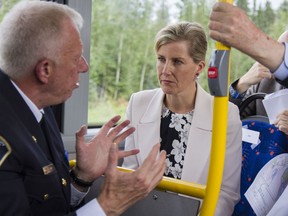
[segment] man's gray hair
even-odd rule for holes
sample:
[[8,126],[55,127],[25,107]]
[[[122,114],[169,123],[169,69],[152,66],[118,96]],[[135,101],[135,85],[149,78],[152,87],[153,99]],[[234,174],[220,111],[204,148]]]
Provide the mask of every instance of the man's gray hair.
[[82,27],[83,23],[83,18],[78,12],[66,5],[51,2],[41,1],[22,1],[14,6],[6,15],[3,19],[0,25],[0,67],[10,78],[17,78],[25,76],[32,72],[38,62],[46,58],[52,59],[56,61],[57,55],[60,50],[61,44],[66,40],[63,36],[63,24],[68,21],[72,22],[79,31]]

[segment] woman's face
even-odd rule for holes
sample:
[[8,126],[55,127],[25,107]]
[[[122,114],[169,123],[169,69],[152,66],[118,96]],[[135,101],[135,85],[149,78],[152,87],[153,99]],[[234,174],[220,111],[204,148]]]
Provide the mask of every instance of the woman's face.
[[176,42],[172,42],[161,46],[157,52],[157,66],[158,78],[160,86],[165,94],[175,95],[193,91],[195,88],[195,81],[197,77],[201,72],[205,66],[205,62],[203,60],[197,64],[195,63],[188,53],[188,47],[189,43],[186,41],[178,41]]

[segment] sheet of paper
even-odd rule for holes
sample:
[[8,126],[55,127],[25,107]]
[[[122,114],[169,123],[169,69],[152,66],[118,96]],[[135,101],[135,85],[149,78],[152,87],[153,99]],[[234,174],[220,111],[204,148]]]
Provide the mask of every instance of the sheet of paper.
[[266,216],[267,214],[280,196],[287,185],[288,177],[287,179],[288,169],[288,154],[284,153],[277,156],[272,159],[260,170],[255,179],[244,195],[247,199],[257,216]]
[[260,132],[258,131],[256,131],[244,128],[243,126],[242,128],[242,141],[243,141],[253,144],[257,145],[259,144],[259,140]]
[[288,109],[288,89],[282,89],[284,90],[280,90],[271,94],[266,95],[262,102],[263,102],[263,104],[268,116],[270,124],[272,124],[275,122],[277,115],[284,111],[284,110]]
[[288,198],[288,188],[287,185],[285,189],[274,205],[267,215],[268,216],[287,216],[288,214],[287,202]]

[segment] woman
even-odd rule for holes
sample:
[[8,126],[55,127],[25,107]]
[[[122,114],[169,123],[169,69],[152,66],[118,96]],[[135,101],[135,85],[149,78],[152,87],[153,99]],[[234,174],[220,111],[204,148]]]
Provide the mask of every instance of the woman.
[[[143,163],[143,161],[154,144],[160,141],[162,149],[166,150],[167,154],[167,168],[165,172],[166,176],[202,184],[206,184],[208,172],[211,145],[213,110],[213,97],[203,90],[197,82],[197,78],[202,72],[205,66],[205,58],[207,47],[207,42],[205,33],[200,25],[196,23],[182,22],[181,23],[173,24],[166,27],[159,31],[156,37],[155,49],[157,57],[157,69],[159,82],[161,88],[151,90],[147,90],[135,93],[131,96],[127,110],[127,116],[131,123],[136,129],[135,133],[127,138],[125,144],[126,150],[136,148],[140,148],[140,153],[136,156],[128,157],[124,159],[123,166],[134,169]],[[234,206],[239,198],[241,159],[241,123],[237,107],[229,102],[229,112],[226,149],[226,155],[223,180],[219,199],[215,215],[223,216],[232,214]]]

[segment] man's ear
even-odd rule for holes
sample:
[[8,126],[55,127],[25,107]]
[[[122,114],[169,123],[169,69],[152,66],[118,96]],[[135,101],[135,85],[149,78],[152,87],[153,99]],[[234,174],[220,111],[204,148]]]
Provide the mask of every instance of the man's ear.
[[51,76],[52,72],[52,62],[50,60],[46,59],[39,61],[36,66],[35,71],[36,78],[41,82],[44,83],[48,83],[49,77]]

